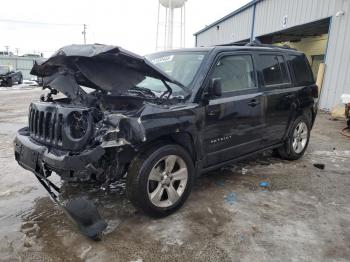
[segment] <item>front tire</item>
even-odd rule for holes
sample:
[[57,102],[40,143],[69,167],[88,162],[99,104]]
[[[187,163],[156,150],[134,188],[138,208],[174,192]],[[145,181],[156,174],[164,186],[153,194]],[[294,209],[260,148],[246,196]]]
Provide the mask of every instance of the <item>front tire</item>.
[[192,159],[186,150],[179,145],[169,144],[170,145],[159,146],[151,148],[141,153],[131,162],[127,175],[127,196],[134,206],[152,217],[163,217],[171,214],[180,208],[188,197],[192,188],[194,177],[194,167]]
[[287,138],[282,147],[278,148],[278,152],[280,156],[284,159],[289,160],[297,160],[303,156],[307,148],[309,142],[310,136],[310,124],[308,120],[305,116],[299,116],[295,121]]

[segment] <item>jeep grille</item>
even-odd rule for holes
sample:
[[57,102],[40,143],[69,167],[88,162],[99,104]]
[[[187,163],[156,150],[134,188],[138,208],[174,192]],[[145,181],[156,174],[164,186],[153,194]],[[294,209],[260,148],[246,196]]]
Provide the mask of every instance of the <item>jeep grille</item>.
[[46,144],[57,145],[61,147],[62,143],[63,115],[61,113],[53,112],[41,111],[31,106],[29,113],[29,126],[30,136],[36,140],[44,142]]

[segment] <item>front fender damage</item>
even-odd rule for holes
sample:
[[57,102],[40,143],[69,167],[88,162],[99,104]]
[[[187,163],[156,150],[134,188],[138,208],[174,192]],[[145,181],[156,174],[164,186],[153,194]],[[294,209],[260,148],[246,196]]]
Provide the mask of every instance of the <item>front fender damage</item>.
[[99,127],[98,127],[100,134],[97,138],[101,142],[101,146],[104,148],[119,147],[127,145],[134,147],[146,141],[146,133],[140,117],[129,117],[125,115],[121,114],[107,114]]
[[[145,129],[141,121],[141,117],[128,117],[122,114],[107,114],[106,116],[98,128],[101,134],[97,138],[101,142],[100,146],[106,150],[110,149],[117,148],[116,152],[115,163],[113,166],[110,162],[108,166],[111,167],[116,170],[122,170],[118,154],[123,151],[124,146],[129,146],[133,147],[141,143],[146,141]],[[80,231],[85,235],[93,239],[98,239],[102,232],[107,227],[107,223],[103,220],[94,204],[90,201],[83,198],[80,198],[71,200],[65,205],[65,209],[70,216],[77,224]],[[106,171],[106,180],[101,188],[107,192],[109,191],[110,183],[114,181],[111,169],[109,167]],[[120,176],[121,172],[117,171],[119,174],[116,176]]]
[[[108,168],[105,170],[106,174],[106,180],[101,188],[108,193],[111,182],[115,181],[115,177],[121,177],[123,168],[118,155],[123,151],[125,146],[135,147],[137,145],[146,141],[146,133],[140,117],[129,117],[122,114],[112,114],[108,113],[98,128],[102,135],[96,137],[101,141],[100,147],[106,150],[116,148],[116,154],[114,164],[109,163]],[[93,239],[99,238],[99,236],[107,226],[107,224],[101,217],[97,209],[93,203],[82,198],[70,200],[65,206],[65,209],[78,225],[78,227],[83,234]],[[113,169],[117,170],[117,174],[111,170]]]

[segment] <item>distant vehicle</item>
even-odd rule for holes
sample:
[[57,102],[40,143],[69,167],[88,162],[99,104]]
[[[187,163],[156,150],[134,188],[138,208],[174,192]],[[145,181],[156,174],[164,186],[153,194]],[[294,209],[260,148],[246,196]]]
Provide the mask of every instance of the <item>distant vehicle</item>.
[[28,53],[30,54],[25,54],[21,57],[28,57],[39,58],[43,56],[39,54],[32,54]]
[[18,84],[22,84],[23,82],[23,76],[21,71],[14,71],[11,66],[1,65],[0,66],[0,85],[5,86],[12,87],[13,84],[17,82]]

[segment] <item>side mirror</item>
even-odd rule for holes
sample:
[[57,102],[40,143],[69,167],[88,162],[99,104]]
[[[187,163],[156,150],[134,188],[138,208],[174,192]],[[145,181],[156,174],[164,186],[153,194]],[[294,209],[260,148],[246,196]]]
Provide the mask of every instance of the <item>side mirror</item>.
[[211,80],[208,89],[208,95],[211,97],[220,97],[222,94],[222,89],[221,78],[214,78],[212,79]]

